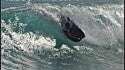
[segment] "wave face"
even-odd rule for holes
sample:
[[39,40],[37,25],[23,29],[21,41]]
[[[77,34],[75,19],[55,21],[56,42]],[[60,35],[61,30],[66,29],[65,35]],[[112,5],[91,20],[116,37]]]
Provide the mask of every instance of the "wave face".
[[[21,0],[23,1],[23,6],[15,6],[17,7],[12,6],[2,9],[1,10],[1,65],[1,69],[4,70],[58,70],[124,70],[124,16],[124,5],[119,2],[124,2],[121,0],[116,1],[110,0],[109,4],[104,2],[100,0],[102,2],[99,4],[95,3],[99,0],[94,0],[94,2],[90,2],[92,5],[79,4],[78,2],[73,2],[74,4],[73,5],[71,1],[67,1],[70,3],[68,4],[61,2],[60,3],[56,2],[53,4],[40,2],[42,3],[36,3],[33,1],[26,1],[25,5],[24,2],[25,0]],[[71,18],[75,23],[77,25],[83,30],[86,36],[83,40],[77,43],[71,41],[67,39],[61,30],[58,23],[59,19],[58,19],[57,15],[61,15],[60,14],[71,17]],[[77,48],[78,52],[74,51],[71,47]],[[55,49],[54,46],[61,47],[60,49]],[[82,3],[84,1],[80,0],[76,0]],[[35,1],[38,2],[37,0]],[[55,1],[57,0],[52,0]],[[2,3],[4,2],[3,0]]]

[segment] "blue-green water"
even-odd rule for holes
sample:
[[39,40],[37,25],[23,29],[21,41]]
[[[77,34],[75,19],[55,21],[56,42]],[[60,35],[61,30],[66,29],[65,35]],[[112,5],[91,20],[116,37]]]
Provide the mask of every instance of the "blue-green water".
[[[21,1],[16,0],[12,1],[13,0],[2,0],[1,19],[1,69],[4,70],[124,70],[124,41],[124,13],[124,9],[123,0],[87,0],[76,0],[78,1],[72,0],[62,0],[58,1],[54,0],[28,0],[30,1],[20,0]],[[65,16],[69,16],[84,32],[86,36],[86,37],[79,42],[77,43],[71,41],[65,37],[60,28],[58,23],[59,19],[59,18],[56,16],[60,14]],[[60,49],[55,49],[54,46],[61,47]],[[72,47],[76,48],[78,51],[71,49]]]

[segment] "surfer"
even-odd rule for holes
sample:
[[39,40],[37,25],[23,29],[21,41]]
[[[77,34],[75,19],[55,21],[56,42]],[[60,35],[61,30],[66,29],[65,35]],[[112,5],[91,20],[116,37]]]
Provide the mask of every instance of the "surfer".
[[68,33],[71,37],[70,31],[73,25],[73,23],[68,16],[66,19],[64,16],[61,16],[61,18],[59,22],[61,23],[61,27],[64,32],[68,32]]
[[67,33],[70,37],[80,39],[79,37],[75,37],[71,35],[71,32],[73,25],[74,22],[68,17],[66,18],[63,16],[62,15],[59,22],[61,23],[61,27],[64,33]]
[[64,33],[66,37],[75,42],[78,42],[82,40],[85,36],[84,32],[68,17],[62,16],[60,18],[60,22],[59,20],[61,28]]

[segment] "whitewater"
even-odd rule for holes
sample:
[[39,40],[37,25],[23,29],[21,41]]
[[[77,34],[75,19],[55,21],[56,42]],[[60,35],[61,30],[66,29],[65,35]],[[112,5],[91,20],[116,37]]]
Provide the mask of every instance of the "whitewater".
[[[124,8],[123,1],[121,0],[116,1],[116,2],[112,0],[111,2],[107,0],[107,2],[100,0],[100,2],[95,2],[99,0],[95,0],[92,2],[85,1],[85,2],[81,0],[76,0],[79,2],[74,2],[74,0],[67,0],[69,1],[67,2],[62,2],[64,1],[62,0],[58,3],[59,2],[52,2],[51,4],[51,0],[44,2],[41,0],[41,2],[28,0],[30,1],[24,3],[23,1],[22,5],[18,6],[14,6],[6,7],[1,9],[1,69],[4,70],[124,70]],[[72,41],[67,38],[66,37],[61,30],[59,24],[59,19],[58,15],[60,15],[69,16],[80,29],[85,33],[86,37],[79,42],[77,43]],[[75,47],[78,51],[71,49],[71,47]],[[53,46],[62,47],[59,49],[53,48],[55,47]],[[2,0],[3,6],[4,7],[5,2],[4,4]],[[55,1],[57,0],[52,0]]]

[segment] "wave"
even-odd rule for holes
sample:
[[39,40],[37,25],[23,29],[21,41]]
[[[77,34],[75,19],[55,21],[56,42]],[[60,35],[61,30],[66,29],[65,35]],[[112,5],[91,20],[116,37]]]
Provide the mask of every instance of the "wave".
[[[21,33],[27,33],[32,32],[36,34],[45,35],[45,36],[54,37],[54,39],[58,39],[60,41],[68,41],[63,39],[65,39],[65,38],[63,34],[60,30],[58,22],[59,19],[58,19],[57,15],[61,14],[66,16],[70,16],[73,21],[85,32],[86,36],[86,37],[80,44],[88,43],[92,45],[101,46],[110,46],[110,47],[115,44],[119,41],[122,43],[123,39],[123,30],[124,26],[123,21],[124,23],[123,16],[123,5],[104,6],[100,6],[90,7],[92,6],[79,7],[72,5],[68,5],[63,7],[57,6],[58,5],[53,6],[50,4],[33,4],[32,6],[20,8],[14,9],[3,10],[2,13],[2,21],[3,19],[6,23],[7,24],[11,25],[11,29],[12,28],[14,32]],[[51,28],[50,30],[47,28]],[[115,11],[118,10],[120,11]],[[47,18],[50,17],[52,18]]]
[[[91,6],[78,6],[70,4],[66,5],[67,6],[54,5],[47,3],[43,4],[29,4],[19,7],[14,8],[2,9],[1,16],[1,40],[2,38],[1,44],[3,60],[2,65],[6,67],[6,65],[9,61],[4,57],[6,52],[10,51],[11,55],[7,57],[9,57],[11,60],[14,55],[12,55],[12,53],[16,54],[17,53],[23,57],[18,56],[11,61],[13,65],[17,65],[13,62],[16,61],[20,63],[25,64],[28,66],[34,66],[38,65],[34,62],[30,64],[29,62],[32,61],[36,60],[42,64],[44,69],[44,65],[41,63],[46,63],[45,68],[46,70],[48,64],[48,67],[55,69],[55,68],[56,67],[51,65],[56,65],[58,66],[63,64],[65,69],[65,65],[71,67],[73,66],[71,62],[76,62],[81,63],[78,61],[87,61],[86,63],[91,64],[89,63],[94,64],[95,62],[102,63],[107,69],[107,64],[109,64],[109,66],[113,66],[111,64],[113,63],[117,65],[119,64],[123,65],[124,43],[123,35],[124,31],[124,10],[124,5],[109,5],[111,4],[106,5],[106,4],[101,6],[97,5]],[[84,31],[86,36],[81,42],[77,43],[71,41],[67,39],[60,29],[58,21],[59,21],[59,19],[56,15],[61,15],[68,16]],[[74,51],[67,47],[71,47],[72,46],[79,50],[79,53]],[[55,49],[54,46],[58,46],[58,47],[62,46],[60,50]],[[76,64],[73,68],[73,70],[75,70],[77,66]],[[63,60],[59,62],[62,63],[58,64],[59,59]],[[70,62],[65,62],[65,60],[72,61]],[[84,66],[84,62],[80,62],[83,64],[83,68]],[[50,57],[47,60],[46,57]],[[41,62],[40,59],[44,59]],[[26,59],[27,61],[22,61]],[[33,67],[34,69],[38,67]],[[16,60],[15,59],[20,59],[18,60],[20,61]],[[57,59],[57,61],[54,60]],[[122,65],[121,68],[123,68]]]

